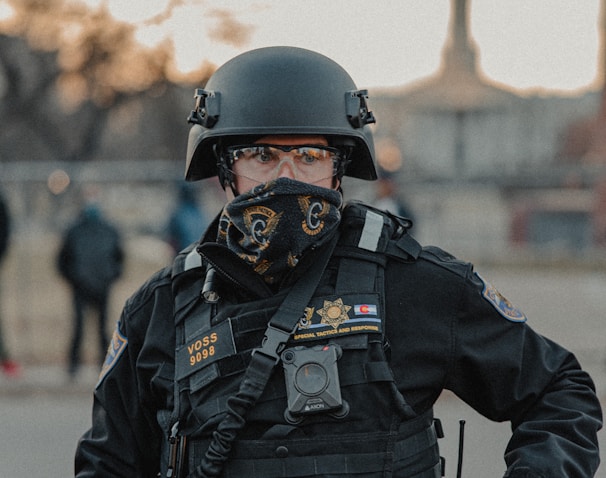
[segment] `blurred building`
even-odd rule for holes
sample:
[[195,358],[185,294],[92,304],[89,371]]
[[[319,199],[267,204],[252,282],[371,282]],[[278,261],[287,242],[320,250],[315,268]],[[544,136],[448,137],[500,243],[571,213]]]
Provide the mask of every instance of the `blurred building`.
[[487,178],[498,181],[502,178],[535,171],[552,164],[561,153],[563,139],[568,126],[598,111],[601,91],[590,92],[574,97],[550,96],[521,96],[510,89],[486,79],[478,67],[478,46],[473,42],[469,29],[469,0],[451,0],[450,32],[443,53],[441,68],[435,75],[405,87],[372,92],[372,106],[380,120],[375,129],[379,144],[382,138],[396,143],[400,149],[406,176],[428,180],[483,180]]
[[[377,116],[376,144],[381,167],[393,174],[400,187],[400,192],[416,215],[414,233],[422,242],[438,244],[471,259],[478,256],[487,257],[510,246],[571,247],[583,249],[605,242],[606,232],[606,193],[597,185],[603,178],[606,132],[606,103],[604,91],[587,91],[576,96],[524,95],[487,79],[479,67],[480,47],[474,43],[469,27],[469,16],[473,3],[468,0],[451,0],[451,17],[441,67],[434,75],[417,83],[396,88],[370,91],[370,106]],[[158,219],[164,217],[172,204],[170,193],[172,183],[183,176],[185,143],[189,127],[184,114],[192,107],[192,86],[168,83],[135,95],[124,95],[98,119],[99,108],[86,107],[67,113],[60,108],[53,87],[58,68],[56,52],[33,52],[22,38],[0,36],[0,109],[5,127],[0,132],[0,179],[19,214],[17,231],[32,228],[57,228],[70,213],[69,184],[93,179],[110,188],[117,218],[132,235],[160,230]],[[205,202],[213,212],[222,206],[223,194],[215,183],[202,186]],[[345,194],[369,200],[374,185],[346,181]],[[602,55],[602,70],[606,71],[606,61]]]
[[[536,95],[523,96],[504,86],[490,81],[482,73],[478,65],[478,49],[469,30],[470,0],[451,0],[450,32],[444,49],[441,67],[436,74],[417,83],[403,87],[371,92],[372,108],[380,120],[376,127],[376,140],[380,158],[399,158],[398,179],[404,187],[416,189],[414,209],[423,210],[424,203],[435,205],[435,195],[457,184],[462,189],[484,191],[489,197],[476,192],[477,200],[492,203],[495,194],[505,201],[502,210],[507,214],[509,223],[501,233],[515,239],[514,244],[530,243],[540,245],[555,243],[566,248],[584,248],[594,244],[596,215],[606,216],[603,212],[596,212],[594,188],[606,171],[606,94],[602,91],[587,91],[576,96]],[[451,203],[457,207],[451,214],[464,214],[450,194],[442,197],[439,207],[442,211]],[[429,196],[424,196],[424,188],[414,188],[420,182],[429,187]],[[606,28],[602,6],[602,37]],[[606,60],[601,67],[606,74]]]

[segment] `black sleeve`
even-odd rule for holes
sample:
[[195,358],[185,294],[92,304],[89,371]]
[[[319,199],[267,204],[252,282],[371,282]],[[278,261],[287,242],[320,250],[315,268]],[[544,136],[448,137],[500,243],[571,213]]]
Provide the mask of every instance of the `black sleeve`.
[[574,355],[559,345],[535,332],[527,323],[525,316],[477,274],[469,273],[456,320],[454,360],[447,387],[487,418],[497,421],[511,421],[512,435],[505,454],[509,477],[527,476],[553,477],[558,476],[593,477],[599,463],[597,433],[602,423],[601,407],[591,378],[581,368]]
[[130,346],[126,346],[119,360],[97,388],[94,394],[92,426],[79,441],[75,460],[75,476],[79,478],[106,477],[152,477],[159,470],[159,444],[156,432],[146,418],[139,404],[141,399],[137,384],[137,378],[133,368],[134,356]]
[[138,300],[137,294],[127,302],[113,337],[94,395],[92,426],[79,441],[75,461],[76,478],[109,477],[140,478],[156,476],[160,470],[162,440],[166,437],[158,422],[159,410],[171,409],[171,404],[161,401],[172,397],[171,383],[174,371],[162,381],[166,384],[161,394],[157,392],[159,372],[166,363],[171,361],[174,353],[174,333],[169,332],[174,327],[168,282],[164,279],[164,287],[156,283],[154,292],[144,301]]

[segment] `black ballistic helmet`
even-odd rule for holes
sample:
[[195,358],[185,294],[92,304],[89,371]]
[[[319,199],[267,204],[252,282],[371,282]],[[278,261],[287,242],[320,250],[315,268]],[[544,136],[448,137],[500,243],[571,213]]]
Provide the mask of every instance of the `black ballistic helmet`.
[[358,90],[348,73],[334,61],[318,53],[296,47],[267,47],[243,53],[224,64],[209,79],[205,88],[196,90],[196,106],[187,121],[194,124],[190,130],[187,151],[186,180],[193,181],[218,175],[217,145],[236,144],[241,138],[270,135],[325,135],[332,146],[350,147],[351,151],[345,175],[372,181],[377,178],[374,162],[374,147],[369,124],[376,121],[366,105],[367,90]]

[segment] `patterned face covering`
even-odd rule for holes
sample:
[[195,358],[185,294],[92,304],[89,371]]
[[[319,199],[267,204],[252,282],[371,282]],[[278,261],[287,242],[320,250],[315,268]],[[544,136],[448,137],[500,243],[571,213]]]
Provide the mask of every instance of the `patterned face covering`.
[[258,185],[248,192],[240,195],[226,205],[221,215],[217,242],[225,244],[246,262],[270,284],[275,284],[291,269],[295,267],[304,252],[312,246],[321,244],[338,226],[342,201],[341,195],[338,191],[316,186],[287,178],[280,178]]

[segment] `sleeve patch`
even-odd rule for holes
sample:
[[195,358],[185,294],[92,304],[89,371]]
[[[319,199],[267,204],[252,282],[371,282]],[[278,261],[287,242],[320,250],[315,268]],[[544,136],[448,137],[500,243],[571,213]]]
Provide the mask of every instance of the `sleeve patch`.
[[115,365],[126,348],[129,340],[120,332],[118,323],[113,333],[113,335],[108,347],[107,353],[102,367],[98,381],[97,386],[102,382],[104,378]]
[[524,313],[515,306],[497,290],[494,286],[484,279],[476,272],[476,275],[482,282],[484,286],[482,293],[483,297],[506,319],[513,322],[518,322],[522,323],[527,321],[527,318]]

